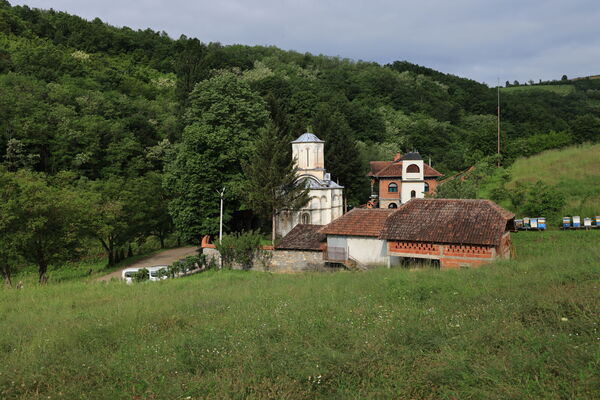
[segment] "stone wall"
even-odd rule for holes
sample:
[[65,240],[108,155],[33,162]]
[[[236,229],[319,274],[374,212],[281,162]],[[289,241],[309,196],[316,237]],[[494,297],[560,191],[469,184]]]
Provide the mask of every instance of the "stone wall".
[[[272,251],[262,250],[255,259],[252,270],[257,271],[264,271],[284,273],[314,271],[326,271],[330,269],[326,267],[323,258],[323,253],[319,251],[308,251],[278,250]],[[218,264],[220,261],[220,254],[215,248],[203,248],[203,252],[209,260],[212,256]],[[240,265],[234,265],[233,269],[241,269]]]

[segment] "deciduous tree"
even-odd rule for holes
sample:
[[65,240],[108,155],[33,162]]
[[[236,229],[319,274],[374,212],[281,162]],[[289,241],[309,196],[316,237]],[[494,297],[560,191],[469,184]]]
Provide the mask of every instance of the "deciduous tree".
[[190,106],[186,114],[187,125],[183,133],[182,142],[178,145],[175,158],[167,165],[164,183],[172,200],[168,206],[178,232],[188,241],[198,241],[202,235],[218,232],[219,210],[219,198],[217,191],[226,186],[228,197],[228,204],[225,217],[226,221],[232,209],[238,209],[243,195],[243,175],[241,171],[241,161],[249,158],[252,148],[252,143],[257,131],[267,122],[267,113],[264,101],[243,82],[235,73],[223,72],[210,79],[197,84],[190,96]]

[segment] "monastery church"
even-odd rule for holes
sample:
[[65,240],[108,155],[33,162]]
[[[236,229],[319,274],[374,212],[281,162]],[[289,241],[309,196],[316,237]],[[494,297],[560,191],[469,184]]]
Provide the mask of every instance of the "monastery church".
[[305,133],[292,142],[292,156],[298,168],[299,182],[306,184],[309,189],[310,202],[305,207],[298,211],[283,211],[279,214],[277,222],[277,235],[283,237],[298,224],[326,225],[343,214],[343,187],[331,180],[331,175],[325,171],[324,148],[325,142],[312,133]]

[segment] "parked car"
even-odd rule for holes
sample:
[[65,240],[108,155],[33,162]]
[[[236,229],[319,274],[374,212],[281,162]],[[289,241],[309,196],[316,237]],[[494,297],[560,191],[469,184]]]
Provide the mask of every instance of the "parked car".
[[166,273],[168,266],[166,265],[159,265],[157,266],[146,267],[134,268],[128,268],[122,271],[122,278],[125,282],[129,284],[133,282],[135,274],[137,274],[139,270],[143,269],[147,269],[149,273],[149,281],[157,281],[167,279],[168,277]]
[[163,280],[168,278],[167,272],[168,266],[166,265],[161,265],[157,266],[148,267],[145,269],[148,269],[151,281],[156,281]]
[[122,278],[127,284],[131,284],[135,275],[141,268],[127,268],[122,271]]

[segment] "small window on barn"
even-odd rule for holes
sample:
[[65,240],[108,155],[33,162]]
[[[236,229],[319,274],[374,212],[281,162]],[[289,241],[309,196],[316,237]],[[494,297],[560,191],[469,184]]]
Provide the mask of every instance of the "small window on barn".
[[429,192],[430,188],[428,183],[424,183],[424,192],[427,193]]
[[388,186],[388,192],[398,192],[398,187],[396,183],[390,183]]
[[393,209],[397,208],[397,204],[392,202],[392,204],[391,202],[388,206],[388,208]]
[[303,215],[302,213],[301,220],[302,224],[310,224],[310,214],[306,213],[304,213]]
[[409,173],[419,173],[420,171],[420,169],[418,165],[416,164],[412,164],[408,166],[406,172]]
[[416,191],[412,190],[410,194],[411,196],[411,198],[415,198],[416,196]]

